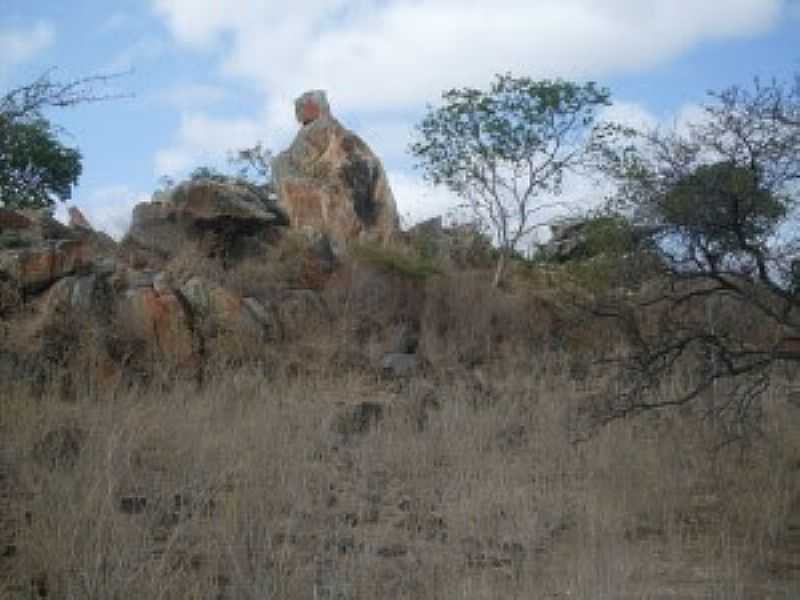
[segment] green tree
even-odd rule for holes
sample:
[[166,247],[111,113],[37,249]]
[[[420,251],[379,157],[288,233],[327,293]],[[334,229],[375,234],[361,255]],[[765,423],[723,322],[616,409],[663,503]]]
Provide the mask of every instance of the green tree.
[[80,151],[63,144],[58,138],[58,131],[43,114],[45,109],[70,107],[78,104],[122,97],[119,95],[95,92],[97,84],[103,85],[119,75],[102,75],[73,80],[65,83],[51,80],[52,71],[48,71],[30,84],[13,89],[0,98],[0,203],[8,207],[23,208],[51,208],[56,201],[65,201],[70,198],[72,188],[77,182],[82,170]]
[[0,115],[0,202],[9,207],[24,208],[50,207],[55,200],[64,201],[70,198],[72,187],[77,181],[82,169],[80,151],[67,147],[58,141],[49,122],[41,118],[12,122]]
[[521,240],[542,224],[540,218],[544,210],[559,204],[551,199],[561,194],[564,174],[580,167],[584,162],[587,137],[600,107],[609,104],[609,92],[590,82],[582,85],[561,80],[536,80],[499,74],[487,91],[472,88],[454,89],[443,93],[443,106],[430,109],[417,128],[417,140],[410,148],[426,178],[436,185],[443,184],[464,200],[478,222],[491,228],[499,248],[499,255],[493,283],[496,287],[502,284],[509,259]]

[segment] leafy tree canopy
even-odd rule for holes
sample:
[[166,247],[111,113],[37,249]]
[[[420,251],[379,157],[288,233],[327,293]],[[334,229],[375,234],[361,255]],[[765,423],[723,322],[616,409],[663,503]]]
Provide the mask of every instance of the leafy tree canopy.
[[492,229],[501,251],[495,278],[495,286],[502,281],[506,261],[522,238],[542,224],[538,218],[552,203],[545,202],[544,197],[561,193],[564,175],[582,164],[588,134],[595,119],[598,108],[609,103],[609,93],[592,82],[581,84],[560,80],[537,80],[500,74],[486,91],[468,87],[444,92],[442,106],[430,109],[417,128],[417,140],[410,148],[426,178],[436,185],[444,185],[461,197],[478,222]]
[[58,138],[58,131],[44,115],[44,109],[51,107],[61,108],[92,102],[122,97],[118,95],[95,92],[95,85],[105,84],[119,74],[92,76],[65,82],[53,81],[50,70],[31,83],[11,90],[0,98],[0,203],[6,206],[21,208],[49,208],[58,201],[65,201],[70,198],[72,188],[77,182],[82,170],[80,151],[63,144]]

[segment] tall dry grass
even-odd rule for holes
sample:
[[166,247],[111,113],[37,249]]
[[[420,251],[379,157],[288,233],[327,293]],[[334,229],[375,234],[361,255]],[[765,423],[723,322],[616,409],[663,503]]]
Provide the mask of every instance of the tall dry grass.
[[436,370],[391,387],[367,374],[316,371],[302,378],[247,369],[221,374],[201,389],[186,383],[166,392],[142,389],[66,402],[46,393],[36,400],[19,391],[3,399],[1,429],[10,503],[3,518],[15,528],[6,544],[0,598],[587,598],[795,598],[799,592],[796,525],[800,519],[800,442],[797,435],[800,416],[777,387],[767,401],[765,436],[746,448],[715,449],[719,431],[693,414],[665,414],[614,423],[582,443],[574,444],[574,414],[587,390],[569,377],[568,357],[558,352],[542,352],[523,369],[479,375]]

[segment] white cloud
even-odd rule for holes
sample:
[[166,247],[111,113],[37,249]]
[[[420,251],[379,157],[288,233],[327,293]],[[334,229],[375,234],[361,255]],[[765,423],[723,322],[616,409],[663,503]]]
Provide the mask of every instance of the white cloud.
[[598,116],[599,120],[618,124],[639,129],[651,129],[659,125],[658,118],[640,104],[622,101],[618,102],[601,110]]
[[510,70],[535,76],[594,77],[643,69],[664,61],[707,39],[758,34],[772,26],[781,14],[782,0],[675,0],[650,4],[635,0],[495,0],[439,0],[433,3],[416,0],[311,0],[295,4],[290,12],[282,5],[254,0],[234,0],[223,4],[215,0],[154,0],[155,9],[180,42],[196,48],[222,47],[222,72],[258,82],[270,97],[321,87],[329,90],[336,111],[382,111],[417,106],[436,99],[443,88],[465,85],[484,85],[493,73]]
[[396,201],[398,212],[405,226],[409,226],[421,221],[449,213],[462,203],[460,199],[443,187],[435,187],[429,184],[416,174],[411,174],[401,171],[388,171],[387,175]]
[[50,23],[39,22],[29,27],[24,28],[0,30],[0,75],[4,71],[29,60],[52,45],[56,36],[54,27]]
[[264,140],[268,147],[272,147],[264,121],[254,118],[216,118],[201,112],[190,112],[182,115],[176,142],[172,147],[160,151],[156,154],[155,163],[156,175],[168,175],[173,176],[183,174],[188,170],[198,166],[217,165],[224,161],[228,152],[251,146],[260,140]]
[[[118,240],[126,233],[130,224],[133,208],[140,202],[150,201],[149,195],[142,192],[137,192],[124,185],[115,185],[95,189],[82,196],[73,204],[80,209],[94,228],[105,233]],[[55,217],[64,222],[68,222],[67,207],[60,203],[55,212]]]

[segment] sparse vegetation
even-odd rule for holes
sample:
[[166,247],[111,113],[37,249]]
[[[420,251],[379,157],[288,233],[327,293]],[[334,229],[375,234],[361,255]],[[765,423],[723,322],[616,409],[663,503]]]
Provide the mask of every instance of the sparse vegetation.
[[[507,255],[503,286],[489,286],[498,252],[478,228],[429,222],[386,243],[355,242],[336,255],[324,234],[266,219],[262,222],[190,211],[157,220],[166,203],[153,203],[152,231],[119,245],[120,265],[69,272],[43,293],[21,295],[11,277],[0,281],[0,598],[312,599],[317,600],[483,598],[629,600],[644,598],[793,599],[800,595],[800,418],[795,361],[778,342],[796,323],[796,280],[759,267],[779,265],[771,239],[788,217],[794,187],[766,187],[766,166],[731,158],[690,165],[675,174],[656,159],[648,172],[633,146],[605,153],[625,192],[637,187],[638,210],[603,210],[575,223],[576,241],[560,258]],[[605,97],[599,90],[527,83],[557,107],[569,91],[590,114]],[[726,119],[762,96],[721,95]],[[756,367],[755,387],[737,388],[739,367]],[[385,357],[406,358],[404,370],[387,368]],[[677,139],[657,137],[661,150],[676,150]],[[704,135],[731,121],[710,121]],[[269,157],[259,146],[247,160]],[[791,110],[779,126],[795,127]]]

